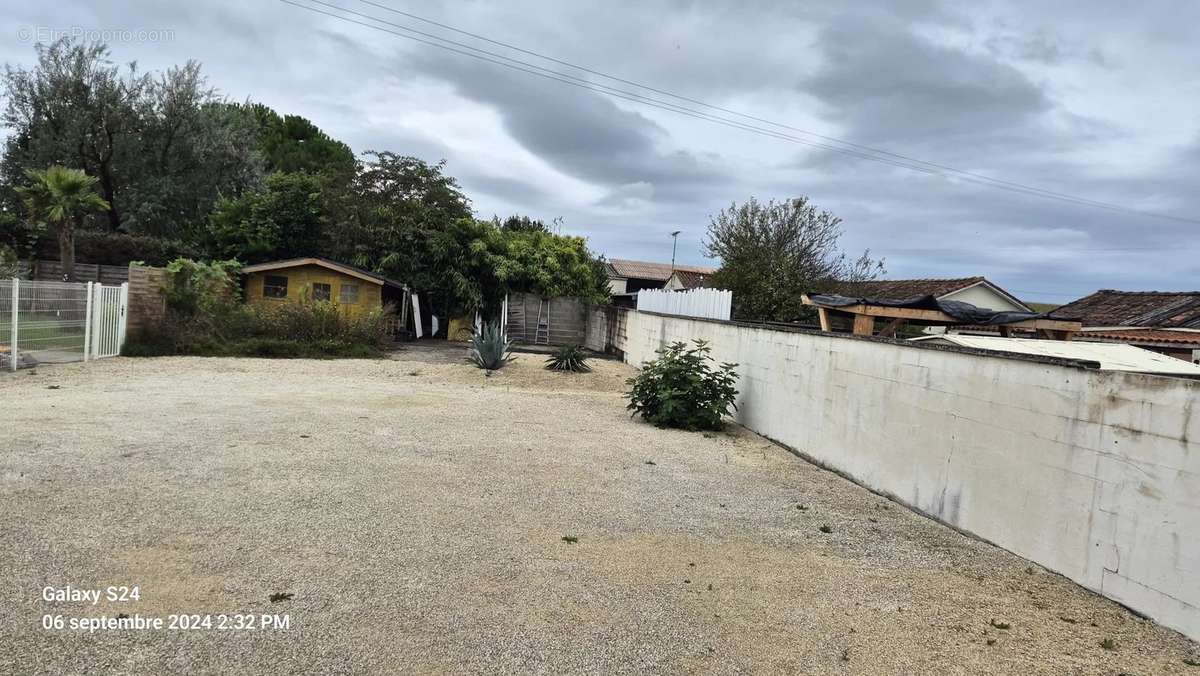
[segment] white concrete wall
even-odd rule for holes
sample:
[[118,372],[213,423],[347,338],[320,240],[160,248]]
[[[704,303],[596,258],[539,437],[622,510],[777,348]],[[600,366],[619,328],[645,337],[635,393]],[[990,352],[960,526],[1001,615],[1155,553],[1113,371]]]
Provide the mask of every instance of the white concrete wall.
[[1200,382],[1134,374],[1092,371],[1063,364],[1004,358],[826,334],[797,333],[630,311],[626,336],[617,344],[630,364],[641,364],[666,342],[702,338],[711,342],[715,359],[739,363],[738,421],[911,506],[1056,571],[1193,638],[1200,639]]

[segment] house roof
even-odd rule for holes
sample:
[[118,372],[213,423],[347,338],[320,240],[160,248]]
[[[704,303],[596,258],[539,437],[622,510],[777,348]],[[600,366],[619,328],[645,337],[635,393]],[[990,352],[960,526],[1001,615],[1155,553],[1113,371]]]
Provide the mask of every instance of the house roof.
[[1168,343],[1183,346],[1193,345],[1200,350],[1200,330],[1188,330],[1148,328],[1115,329],[1085,330],[1076,337],[1082,340],[1091,340],[1091,339],[1139,344],[1159,344]]
[[712,274],[687,270],[676,269],[673,274],[685,289],[701,288],[705,286],[707,278]]
[[1200,328],[1200,292],[1135,292],[1112,290],[1100,290],[1090,295],[1062,306],[1051,312],[1050,316],[1079,318],[1085,327],[1112,327],[1127,326],[1169,328]]
[[983,276],[962,278],[944,279],[875,280],[851,283],[846,286],[854,291],[855,295],[883,298],[896,299],[927,295],[940,297],[985,281]]
[[669,279],[673,271],[694,272],[704,274],[711,274],[717,270],[711,267],[683,265],[679,264],[660,263],[619,259],[608,259],[610,276],[629,278],[660,280],[664,282]]
[[264,272],[308,265],[314,265],[327,268],[341,273],[383,286],[389,286],[404,289],[405,285],[394,280],[358,267],[341,263],[320,257],[302,257],[252,265],[242,268],[242,273]]
[[1098,362],[1100,370],[1137,372],[1153,374],[1186,376],[1200,379],[1200,366],[1175,358],[1130,345],[1031,339],[975,336],[958,334],[941,334],[911,339],[920,342],[948,343],[978,349],[1056,357],[1085,361]]
[[902,299],[911,297],[928,295],[939,299],[947,295],[978,285],[984,285],[1016,305],[1034,311],[1022,301],[982,276],[960,278],[940,279],[875,280],[851,283],[845,286],[845,291],[857,296],[892,299]]

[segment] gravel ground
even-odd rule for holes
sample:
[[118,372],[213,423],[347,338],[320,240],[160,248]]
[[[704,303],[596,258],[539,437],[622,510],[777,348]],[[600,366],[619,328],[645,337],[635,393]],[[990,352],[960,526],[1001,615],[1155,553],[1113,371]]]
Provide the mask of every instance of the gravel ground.
[[[628,417],[619,391],[630,367],[597,360],[595,374],[545,373],[537,356],[526,356],[490,378],[442,350],[410,349],[386,361],[285,361],[185,358],[109,360],[0,377],[4,437],[0,463],[0,571],[5,572],[0,613],[0,673],[487,673],[1172,674],[1200,674],[1198,646],[1029,562],[925,519],[737,427],[716,435],[659,430]],[[119,613],[166,618],[172,614],[287,614],[288,630],[43,630],[42,616],[95,617]],[[46,587],[139,586],[138,602],[46,602],[40,592]]]

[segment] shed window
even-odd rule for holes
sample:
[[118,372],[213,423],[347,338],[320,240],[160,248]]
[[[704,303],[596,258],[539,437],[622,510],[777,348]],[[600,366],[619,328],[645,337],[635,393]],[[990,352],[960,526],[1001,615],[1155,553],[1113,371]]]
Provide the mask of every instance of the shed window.
[[270,298],[287,298],[288,278],[285,276],[265,275],[263,285],[263,296]]
[[312,299],[319,301],[329,301],[331,298],[332,285],[325,283],[312,283]]
[[359,295],[359,286],[356,284],[341,284],[339,302],[343,304],[357,304]]

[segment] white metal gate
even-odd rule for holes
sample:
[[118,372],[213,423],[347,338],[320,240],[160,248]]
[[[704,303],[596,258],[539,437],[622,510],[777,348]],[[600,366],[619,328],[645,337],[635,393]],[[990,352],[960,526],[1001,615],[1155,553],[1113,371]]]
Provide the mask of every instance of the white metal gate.
[[124,342],[128,301],[128,285],[107,286],[96,283],[72,283],[0,279],[0,369],[11,370],[40,364],[90,360],[118,355]]

